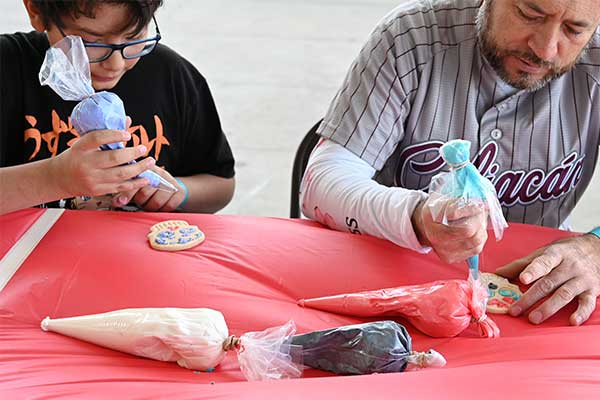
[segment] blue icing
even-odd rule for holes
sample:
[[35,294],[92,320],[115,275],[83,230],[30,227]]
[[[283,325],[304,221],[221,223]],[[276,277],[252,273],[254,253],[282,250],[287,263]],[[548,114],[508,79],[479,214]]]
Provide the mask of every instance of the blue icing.
[[175,237],[175,233],[171,231],[162,231],[158,233],[157,237],[167,239],[171,239]]
[[188,236],[196,232],[196,228],[192,227],[187,227],[189,228],[182,228],[179,230],[182,236]]
[[188,237],[180,237],[178,241],[179,244],[184,244],[189,242],[193,240],[192,238]]
[[167,240],[166,240],[163,238],[159,236],[158,237],[157,236],[155,240],[156,242],[157,243],[163,245],[167,244]]

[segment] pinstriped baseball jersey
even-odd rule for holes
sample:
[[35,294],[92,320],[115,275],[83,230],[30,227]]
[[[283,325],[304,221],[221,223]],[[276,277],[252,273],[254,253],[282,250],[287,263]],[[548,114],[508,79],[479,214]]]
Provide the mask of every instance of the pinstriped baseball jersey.
[[385,18],[373,32],[350,69],[340,90],[334,99],[319,130],[321,135],[342,145],[372,165],[378,172],[374,178],[381,184],[426,191],[430,180],[445,167],[437,149],[449,139],[462,138],[472,141],[471,157],[481,173],[495,185],[506,218],[510,221],[557,227],[561,225],[589,184],[595,168],[600,142],[600,38],[597,30],[587,51],[570,71],[536,91],[519,90],[502,81],[480,52],[475,21],[482,0],[458,0],[430,1],[420,0],[401,5]]

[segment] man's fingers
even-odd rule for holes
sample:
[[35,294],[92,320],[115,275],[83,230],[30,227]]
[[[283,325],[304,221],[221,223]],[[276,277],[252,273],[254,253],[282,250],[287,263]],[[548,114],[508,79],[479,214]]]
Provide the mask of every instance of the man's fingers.
[[515,260],[497,269],[496,269],[495,273],[508,279],[513,279],[517,278],[524,268],[528,266],[534,259],[543,254],[547,247],[543,247],[531,253],[524,257]]
[[517,278],[522,271],[526,267],[537,257],[541,254],[543,250],[539,250],[526,256],[515,260],[495,270],[495,273],[508,279],[513,279]]
[[479,228],[475,233],[465,238],[458,241],[458,245],[462,248],[469,251],[474,250],[480,252],[483,250],[483,247],[488,237],[487,231],[484,226]]
[[[567,282],[571,280],[572,276],[568,273],[568,269],[564,268],[558,268],[540,279],[524,293],[518,301],[512,305],[509,311],[511,315],[516,316],[527,310],[539,301],[546,297],[551,295],[555,290]],[[560,294],[563,297],[567,297],[568,293],[564,292]]]
[[479,254],[483,251],[483,248],[487,239],[487,230],[482,229],[471,237],[466,239],[454,241],[443,241],[437,244],[433,244],[433,248],[442,260],[451,264],[461,262],[474,255]]
[[449,204],[445,211],[447,219],[449,222],[453,221],[457,222],[465,218],[478,217],[482,219],[486,217],[485,207],[482,203],[462,204],[461,205],[460,201]]
[[[529,314],[529,321],[535,324],[540,324],[549,318],[573,300],[577,296],[583,292],[584,282],[580,279],[575,278],[568,281],[563,284],[554,291],[553,287],[549,292],[555,291],[545,302]],[[537,283],[543,283],[545,278],[544,278]],[[552,284],[552,283],[548,284],[548,289]]]
[[561,264],[562,258],[559,253],[546,251],[534,258],[528,266],[520,273],[519,278],[523,284],[529,284],[547,275],[555,268]]
[[593,294],[589,290],[579,295],[578,300],[579,304],[577,309],[570,317],[570,325],[580,325],[589,319],[589,318],[596,308],[597,296]]

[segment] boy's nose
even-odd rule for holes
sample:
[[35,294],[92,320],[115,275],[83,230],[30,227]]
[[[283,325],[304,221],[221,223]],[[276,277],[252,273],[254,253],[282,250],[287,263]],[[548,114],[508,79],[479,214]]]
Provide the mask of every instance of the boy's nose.
[[100,63],[103,68],[108,70],[115,71],[119,71],[123,69],[125,65],[125,60],[122,55],[120,51],[117,50],[112,53],[110,57]]

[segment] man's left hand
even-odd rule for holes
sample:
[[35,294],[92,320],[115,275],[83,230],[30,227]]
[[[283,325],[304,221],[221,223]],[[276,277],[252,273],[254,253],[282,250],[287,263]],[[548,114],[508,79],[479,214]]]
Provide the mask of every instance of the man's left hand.
[[529,313],[529,322],[536,324],[542,323],[576,298],[579,304],[577,309],[570,317],[570,325],[580,325],[588,319],[596,308],[596,300],[600,293],[600,239],[592,234],[587,234],[582,236],[574,237],[560,240],[538,250],[526,257],[514,261],[498,269],[496,273],[510,279],[518,277],[523,284],[533,284],[521,298],[511,308],[509,312],[512,316],[517,316],[528,310],[539,301],[547,297],[545,301]]

